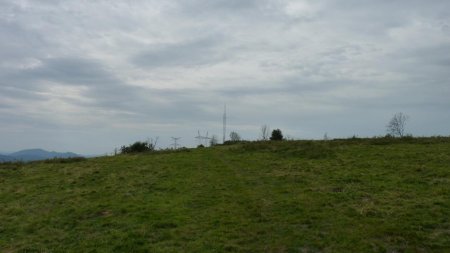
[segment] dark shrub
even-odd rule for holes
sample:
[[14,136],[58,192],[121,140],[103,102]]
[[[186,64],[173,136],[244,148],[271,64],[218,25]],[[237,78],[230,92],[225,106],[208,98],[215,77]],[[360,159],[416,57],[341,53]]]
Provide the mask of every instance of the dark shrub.
[[148,142],[139,142],[139,141],[127,146],[122,146],[120,149],[122,154],[134,153],[143,152],[154,151],[154,146],[152,143]]
[[283,140],[283,136],[281,131],[280,129],[276,129],[272,131],[272,136],[271,134],[270,140]]

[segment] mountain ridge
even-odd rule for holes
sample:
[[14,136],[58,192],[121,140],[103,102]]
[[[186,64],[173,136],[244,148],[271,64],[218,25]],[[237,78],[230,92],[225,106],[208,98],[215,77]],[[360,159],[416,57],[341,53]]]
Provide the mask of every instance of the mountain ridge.
[[14,161],[15,159],[15,158],[8,155],[2,154],[0,154],[0,162],[5,162]]
[[65,158],[78,157],[82,157],[81,155],[71,152],[63,152],[49,151],[39,148],[35,148],[31,149],[26,149],[11,153],[7,155],[0,155],[0,162],[19,161],[33,161],[50,159],[55,158]]

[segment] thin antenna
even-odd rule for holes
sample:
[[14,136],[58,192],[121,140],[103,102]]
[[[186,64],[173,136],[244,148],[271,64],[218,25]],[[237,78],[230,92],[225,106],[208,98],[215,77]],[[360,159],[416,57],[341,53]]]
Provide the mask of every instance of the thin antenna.
[[177,141],[182,137],[171,137],[174,142],[172,145],[174,146],[174,149],[177,149],[178,145]]
[[226,112],[226,104],[224,104],[224,108],[223,121],[223,143],[225,143],[226,135],[226,117],[227,119]]

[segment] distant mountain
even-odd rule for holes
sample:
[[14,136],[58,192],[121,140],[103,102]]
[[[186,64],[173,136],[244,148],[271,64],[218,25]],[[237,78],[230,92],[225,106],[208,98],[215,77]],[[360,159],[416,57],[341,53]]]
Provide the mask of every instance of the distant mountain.
[[0,154],[0,162],[7,162],[16,160],[15,158],[7,155]]
[[51,152],[41,149],[26,149],[28,150],[23,150],[9,154],[8,157],[11,157],[16,160],[25,161],[46,160],[44,159],[60,158],[81,157],[81,155],[75,153],[69,152],[63,153],[51,151],[53,152]]

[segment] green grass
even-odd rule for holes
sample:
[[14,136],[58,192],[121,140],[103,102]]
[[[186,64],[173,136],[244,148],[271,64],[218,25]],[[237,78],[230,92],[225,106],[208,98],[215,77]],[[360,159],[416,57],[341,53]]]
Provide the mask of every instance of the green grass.
[[381,138],[325,141],[254,142],[190,150],[86,159],[45,161],[24,164],[14,163],[0,165],[0,252],[450,252],[450,138],[411,138],[402,140]]

